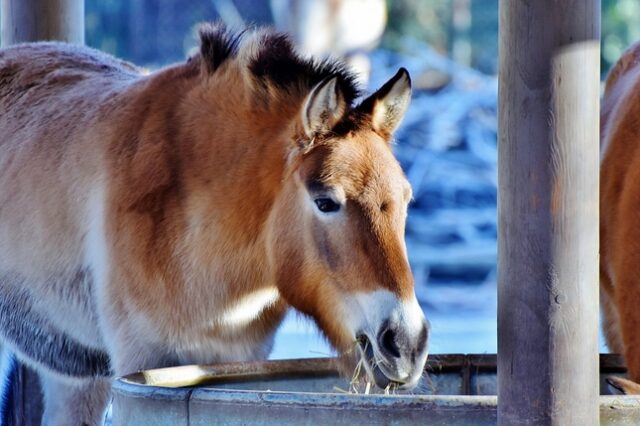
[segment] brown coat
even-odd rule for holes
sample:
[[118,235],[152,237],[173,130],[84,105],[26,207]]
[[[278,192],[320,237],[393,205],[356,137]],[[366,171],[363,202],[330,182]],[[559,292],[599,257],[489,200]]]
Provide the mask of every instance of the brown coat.
[[[201,32],[201,52],[190,60],[146,76],[134,67],[93,50],[54,43],[21,45],[0,51],[0,294],[8,302],[0,308],[0,331],[7,344],[56,384],[60,374],[79,378],[84,386],[99,387],[87,378],[173,364],[266,358],[275,332],[289,304],[313,318],[337,350],[350,350],[357,338],[369,342],[380,363],[367,363],[369,373],[381,382],[392,380],[412,386],[419,380],[426,357],[426,323],[417,303],[403,239],[406,207],[412,192],[388,144],[408,105],[410,97],[409,75],[403,70],[360,105],[352,105],[357,93],[352,76],[336,63],[300,59],[284,36],[259,30],[234,35],[218,27],[205,26]],[[54,418],[57,406],[82,406],[86,388],[49,402],[49,415]],[[87,412],[96,413],[104,402],[86,401]],[[39,335],[48,342],[38,351],[32,345]]]
[[640,44],[635,44],[623,55],[611,71],[607,79],[601,114],[601,189],[600,193],[601,239],[601,259],[600,266],[601,288],[601,304],[603,315],[603,326],[609,348],[614,352],[623,354],[632,380],[640,383],[640,190],[640,128],[638,124],[640,117]]

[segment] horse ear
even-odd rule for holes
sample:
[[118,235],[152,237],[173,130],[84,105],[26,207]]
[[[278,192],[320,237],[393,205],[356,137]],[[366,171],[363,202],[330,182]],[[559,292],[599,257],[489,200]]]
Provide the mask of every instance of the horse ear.
[[302,122],[306,136],[311,139],[316,136],[326,134],[342,119],[347,107],[346,101],[343,93],[338,84],[338,78],[334,76],[326,78],[314,87],[306,99],[302,113]]
[[385,135],[391,135],[398,127],[408,108],[411,98],[411,81],[408,71],[404,68],[400,68],[396,74],[377,91],[362,103],[361,108],[367,109],[370,114],[374,130]]

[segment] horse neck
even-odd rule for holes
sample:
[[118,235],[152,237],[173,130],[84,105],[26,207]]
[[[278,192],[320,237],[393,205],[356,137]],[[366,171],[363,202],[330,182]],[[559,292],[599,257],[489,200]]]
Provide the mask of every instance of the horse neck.
[[267,267],[264,262],[266,245],[266,223],[275,201],[282,190],[287,164],[287,155],[291,148],[295,109],[281,100],[265,105],[257,101],[250,91],[237,82],[221,80],[218,84],[214,83],[205,88],[195,89],[191,95],[186,97],[181,108],[181,128],[187,129],[182,138],[186,147],[182,153],[181,161],[186,174],[185,182],[190,199],[188,203],[189,243],[194,256],[204,256],[209,253],[210,258],[199,258],[205,264],[223,248],[233,251],[236,259],[246,261],[253,268],[267,273]]

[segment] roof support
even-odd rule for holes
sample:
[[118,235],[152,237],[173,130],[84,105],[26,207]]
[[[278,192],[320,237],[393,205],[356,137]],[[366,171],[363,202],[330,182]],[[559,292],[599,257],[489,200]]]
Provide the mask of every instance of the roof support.
[[499,425],[598,425],[598,344],[599,146],[600,0],[500,0],[499,89],[498,314],[498,415]]
[[2,46],[24,42],[46,40],[57,40],[84,45],[84,0],[2,0],[1,8]]

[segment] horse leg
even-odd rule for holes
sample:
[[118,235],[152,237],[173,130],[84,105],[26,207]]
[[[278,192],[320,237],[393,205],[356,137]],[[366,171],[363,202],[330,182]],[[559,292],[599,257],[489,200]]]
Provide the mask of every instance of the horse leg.
[[620,320],[617,308],[615,304],[615,291],[608,275],[603,271],[600,272],[600,303],[602,319],[602,327],[607,346],[612,353],[624,354],[624,347],[620,327]]
[[623,354],[628,371],[629,378],[636,383],[640,383],[640,311],[637,306],[640,302],[640,275],[637,270],[637,263],[634,258],[636,256],[632,253],[625,253],[623,261],[618,263],[621,267],[616,269],[614,286],[616,303],[618,310],[622,339],[624,344],[624,350]]
[[48,317],[35,309],[33,296],[25,289],[11,284],[20,280],[7,279],[6,276],[0,276],[0,336],[6,348],[12,350],[18,359],[36,370],[42,383],[45,400],[45,408],[43,424],[59,425],[72,424],[101,424],[104,410],[108,399],[110,382],[108,378],[111,374],[108,356],[105,352],[85,346],[66,333],[58,330]]
[[[608,275],[601,268],[600,279],[600,301],[602,320],[603,333],[609,350],[613,353],[624,354],[624,347],[621,329],[620,317],[615,302],[615,290]],[[635,395],[640,394],[640,385],[626,379],[615,376],[608,376],[606,380],[610,394]]]
[[110,399],[110,392],[111,380],[107,378],[70,379],[40,370],[39,374],[44,398],[44,410],[42,426],[101,426],[104,422],[106,409]]

